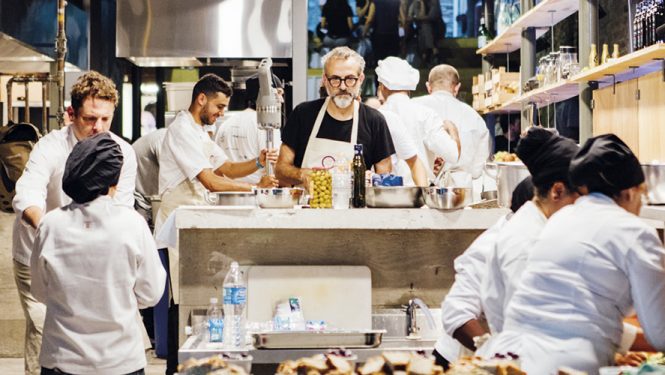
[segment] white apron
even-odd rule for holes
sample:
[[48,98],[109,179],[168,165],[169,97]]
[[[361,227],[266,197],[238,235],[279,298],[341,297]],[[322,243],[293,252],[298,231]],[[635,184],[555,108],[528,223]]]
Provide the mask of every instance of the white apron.
[[[155,223],[155,235],[159,232],[171,213],[178,207],[188,205],[202,205],[206,204],[205,196],[206,190],[200,183],[196,184],[188,179],[186,179],[175,187],[163,193],[160,206]],[[169,263],[172,297],[175,304],[179,304],[179,252],[178,248],[168,247]],[[204,148],[204,152],[208,155],[212,154],[211,150],[212,144],[208,142]]]
[[357,143],[359,108],[359,104],[355,99],[353,102],[354,107],[351,138],[350,142],[339,141],[321,138],[316,138],[331,98],[327,97],[315,121],[306,149],[301,166],[301,168],[320,168],[324,167],[323,163],[323,159],[330,155],[335,158],[344,157],[350,163],[354,155],[354,145]]

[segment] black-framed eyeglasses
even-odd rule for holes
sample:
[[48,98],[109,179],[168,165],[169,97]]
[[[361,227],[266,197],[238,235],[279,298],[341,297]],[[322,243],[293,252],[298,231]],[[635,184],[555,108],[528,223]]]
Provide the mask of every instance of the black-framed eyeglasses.
[[330,83],[332,87],[337,88],[341,85],[342,81],[344,81],[345,85],[348,87],[354,87],[358,81],[360,77],[352,76],[347,76],[343,78],[338,76],[329,76],[331,77],[326,76],[327,79],[329,83]]

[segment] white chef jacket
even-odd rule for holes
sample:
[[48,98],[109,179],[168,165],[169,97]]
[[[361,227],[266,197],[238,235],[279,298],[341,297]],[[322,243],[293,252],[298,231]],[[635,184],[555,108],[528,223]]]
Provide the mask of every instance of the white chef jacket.
[[[529,373],[547,374],[556,372],[556,366],[568,366],[596,375],[599,367],[609,365],[619,344],[623,328],[621,320],[635,308],[647,340],[659,351],[665,350],[665,317],[662,310],[665,305],[665,252],[655,230],[602,194],[595,193],[578,199],[574,205],[565,207],[550,218],[538,241],[530,252],[529,262],[520,284],[507,308],[503,333],[493,343],[494,349],[509,350],[520,355],[523,368]],[[547,358],[539,356],[544,352],[556,348]]]
[[32,280],[31,290],[36,299],[47,306],[39,365],[48,368],[57,368],[67,373],[84,374],[125,374],[144,368],[146,364],[140,322],[136,319],[137,309],[155,305],[162,296],[167,276],[161,264],[154,241],[144,219],[133,209],[117,204],[107,194],[85,204],[73,203],[62,208],[50,211],[44,218],[38,229],[31,260]]
[[217,169],[227,161],[227,157],[221,148],[212,141],[201,125],[196,124],[189,111],[180,111],[167,130],[159,156],[159,195],[170,189],[174,188],[187,179],[191,180],[195,184],[201,184],[196,177],[203,169]]
[[[221,124],[215,134],[214,141],[224,152],[229,159],[234,162],[241,162],[255,159],[260,156],[261,150],[266,148],[266,131],[262,130],[258,128],[256,110],[247,109],[246,110],[235,114]],[[265,169],[259,169],[253,173],[236,180],[256,185],[265,173]],[[280,131],[276,129],[273,132],[273,144],[275,149],[279,150],[281,143]]]
[[501,218],[491,227],[484,232],[467,248],[463,254],[454,260],[455,280],[448,293],[441,305],[442,322],[446,337],[439,338],[435,346],[436,350],[450,362],[457,361],[462,345],[452,337],[455,331],[467,322],[474,319],[479,319],[482,313],[480,292],[482,276],[486,269],[486,258],[493,250],[500,233],[512,214],[512,212]]
[[459,133],[461,147],[461,151],[457,162],[447,163],[445,168],[457,172],[465,172],[471,175],[471,178],[478,179],[482,174],[485,164],[489,157],[491,144],[488,129],[483,119],[472,107],[456,98],[448,91],[436,91],[429,95],[414,98],[413,101],[429,108],[436,112],[442,120],[448,120],[454,123]]
[[136,154],[138,167],[137,167],[136,190],[134,195],[136,200],[137,205],[146,210],[150,210],[151,206],[150,197],[158,194],[159,163],[158,158],[162,143],[166,133],[166,129],[162,128],[141,137],[132,144],[132,146]]
[[382,109],[396,113],[402,120],[407,129],[417,143],[419,157],[423,163],[428,173],[430,180],[434,178],[432,170],[434,160],[436,156],[441,156],[447,161],[453,162],[458,160],[459,155],[456,143],[443,128],[443,121],[435,112],[428,108],[411,101],[407,94],[403,93],[396,93],[389,96],[381,108]]
[[[72,202],[71,198],[62,190],[62,182],[66,161],[74,146],[78,142],[71,126],[66,126],[61,129],[52,131],[37,142],[30,155],[26,168],[16,184],[16,194],[13,200],[13,207],[16,214],[16,218],[13,229],[12,253],[13,259],[22,264],[29,265],[32,248],[34,241],[35,230],[22,220],[23,211],[27,208],[33,206],[40,207],[45,213]],[[132,147],[125,141],[111,132],[111,137],[119,144],[123,155],[123,163],[115,197],[116,201],[129,207],[134,207],[134,195],[137,165],[135,153]]]
[[495,246],[487,253],[485,274],[482,278],[481,287],[481,294],[482,308],[486,316],[491,333],[495,334],[502,331],[503,327],[505,307],[513,294],[520,280],[522,272],[526,264],[529,253],[548,219],[532,201],[528,201],[520,208],[502,228],[497,237]]
[[414,186],[411,171],[405,160],[410,159],[418,153],[418,149],[416,143],[411,134],[406,128],[400,117],[396,114],[390,111],[381,108],[379,110],[386,120],[395,149],[395,154],[391,155],[392,169],[392,174],[402,176],[405,186]]

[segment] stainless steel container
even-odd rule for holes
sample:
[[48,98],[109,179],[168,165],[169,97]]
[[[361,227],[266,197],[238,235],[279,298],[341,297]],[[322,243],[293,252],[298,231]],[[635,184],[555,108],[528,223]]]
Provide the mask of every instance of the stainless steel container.
[[321,349],[334,347],[357,348],[374,348],[380,345],[385,330],[364,330],[360,331],[275,331],[252,333],[255,349],[287,349],[291,348],[306,349]]
[[498,200],[499,207],[508,208],[511,206],[512,193],[515,188],[522,180],[530,175],[530,174],[526,166],[520,162],[496,162],[497,168],[497,178]]
[[304,194],[304,189],[300,188],[265,188],[263,189],[257,189],[256,201],[259,207],[264,208],[292,208],[300,203],[300,199]]
[[430,208],[449,210],[462,208],[471,203],[472,199],[472,188],[442,187],[429,187],[427,188],[422,188],[422,192],[426,205]]
[[226,206],[252,206],[256,207],[257,204],[256,199],[256,191],[252,191],[250,192],[207,192],[205,196],[206,201],[211,205]]
[[420,208],[424,203],[422,196],[422,190],[420,187],[398,186],[378,186],[374,187],[366,187],[366,203],[368,207],[377,208]]
[[645,177],[645,181],[648,189],[647,198],[649,204],[658,205],[665,204],[665,163],[651,163],[649,164],[643,164],[642,167]]

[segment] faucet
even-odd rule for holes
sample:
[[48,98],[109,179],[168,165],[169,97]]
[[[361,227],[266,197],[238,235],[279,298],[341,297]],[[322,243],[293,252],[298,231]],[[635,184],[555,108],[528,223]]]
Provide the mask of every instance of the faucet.
[[406,307],[406,333],[407,337],[416,338],[420,329],[417,324],[416,314],[417,312],[417,307],[419,307],[424,313],[427,319],[429,325],[432,330],[436,329],[436,325],[433,317],[430,310],[427,306],[420,298],[414,298],[409,301]]

